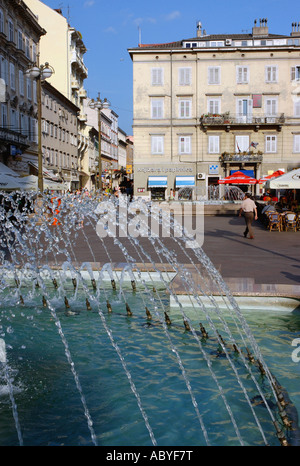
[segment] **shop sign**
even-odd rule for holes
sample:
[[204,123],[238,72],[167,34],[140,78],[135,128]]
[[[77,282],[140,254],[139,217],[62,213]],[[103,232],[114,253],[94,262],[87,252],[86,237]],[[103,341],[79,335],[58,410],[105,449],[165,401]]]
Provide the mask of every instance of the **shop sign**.
[[138,167],[137,170],[138,172],[149,173],[182,173],[186,172],[191,173],[194,171],[192,167]]

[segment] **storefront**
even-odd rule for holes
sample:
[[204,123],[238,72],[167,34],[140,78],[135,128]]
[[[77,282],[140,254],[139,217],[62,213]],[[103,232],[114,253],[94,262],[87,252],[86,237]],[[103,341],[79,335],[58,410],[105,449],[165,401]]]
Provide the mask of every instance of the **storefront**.
[[192,197],[193,189],[195,186],[195,177],[193,176],[176,176],[175,181],[175,192],[177,192],[179,201],[180,200],[192,200]]
[[168,181],[167,176],[149,176],[148,179],[148,190],[150,190],[151,194],[151,200],[165,200],[166,198],[166,191],[168,183]]

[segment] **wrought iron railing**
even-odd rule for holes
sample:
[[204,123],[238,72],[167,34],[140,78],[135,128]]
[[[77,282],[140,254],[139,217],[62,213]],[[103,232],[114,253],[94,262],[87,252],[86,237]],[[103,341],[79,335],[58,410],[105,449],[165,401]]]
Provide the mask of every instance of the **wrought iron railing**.
[[238,115],[240,114],[233,115],[227,113],[223,114],[212,114],[202,115],[200,119],[201,123],[206,126],[215,125],[244,125],[242,124],[250,125],[280,125],[285,122],[285,118],[284,114],[276,115]]
[[228,153],[224,152],[220,157],[220,161],[223,162],[262,162],[263,158],[263,154],[261,153],[252,153],[251,151],[246,153],[245,152],[237,153]]

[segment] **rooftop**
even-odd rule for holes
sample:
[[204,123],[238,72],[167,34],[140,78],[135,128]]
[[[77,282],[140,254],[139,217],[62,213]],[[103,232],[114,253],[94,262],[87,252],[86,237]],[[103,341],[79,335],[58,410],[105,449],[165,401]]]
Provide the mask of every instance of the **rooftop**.
[[238,47],[265,46],[300,46],[300,23],[298,22],[292,23],[292,30],[290,35],[274,34],[269,33],[269,29],[267,25],[267,19],[259,19],[259,25],[257,25],[257,20],[254,21],[254,26],[251,33],[215,34],[207,34],[205,30],[202,30],[202,26],[200,22],[197,23],[197,35],[191,38],[179,40],[172,42],[165,43],[139,44],[137,49],[163,49],[168,50],[172,49],[189,48],[224,47],[234,46]]

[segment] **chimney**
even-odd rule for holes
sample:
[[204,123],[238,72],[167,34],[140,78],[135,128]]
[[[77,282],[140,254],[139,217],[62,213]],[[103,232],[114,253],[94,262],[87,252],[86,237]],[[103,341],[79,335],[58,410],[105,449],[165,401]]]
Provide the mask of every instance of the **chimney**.
[[200,21],[198,21],[197,24],[197,37],[201,37],[202,35],[202,25]]
[[292,31],[290,35],[293,37],[300,37],[300,23],[294,22],[296,23],[292,23]]
[[257,20],[254,21],[254,26],[252,29],[252,33],[253,37],[257,37],[268,36],[268,32],[267,19],[260,19],[259,22],[259,26],[257,26]]

